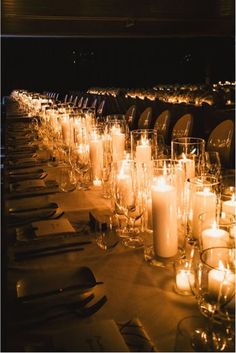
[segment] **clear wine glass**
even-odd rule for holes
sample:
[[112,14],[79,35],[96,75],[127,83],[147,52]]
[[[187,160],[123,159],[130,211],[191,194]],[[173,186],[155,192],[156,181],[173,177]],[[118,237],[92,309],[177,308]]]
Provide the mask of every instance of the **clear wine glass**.
[[195,286],[194,290],[200,311],[208,320],[208,325],[195,329],[192,335],[192,346],[197,351],[234,351],[234,338],[235,305],[235,249],[226,247],[206,248],[200,255],[200,261],[195,269]]
[[221,178],[221,162],[219,152],[213,151],[206,151],[205,154],[205,173],[214,175],[216,177],[219,179]]
[[144,212],[144,192],[138,188],[138,176],[137,172],[136,163],[134,160],[122,160],[117,162],[117,168],[114,183],[114,195],[115,205],[118,213],[125,216],[127,219],[127,224],[125,232],[128,234],[124,237],[123,242],[125,246],[135,248],[143,246],[143,239],[141,236],[140,232],[142,225],[142,219]]
[[89,190],[90,174],[89,176],[90,168],[89,144],[80,144],[70,148],[69,156],[69,160],[70,164],[71,165],[74,172],[78,174],[79,179],[80,183],[79,185],[79,189],[85,190]]

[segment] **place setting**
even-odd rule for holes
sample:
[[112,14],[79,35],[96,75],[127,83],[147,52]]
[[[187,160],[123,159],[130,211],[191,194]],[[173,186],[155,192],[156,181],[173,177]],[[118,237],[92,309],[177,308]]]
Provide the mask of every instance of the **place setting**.
[[43,174],[40,174],[40,179],[24,180],[9,184],[9,193],[6,195],[9,199],[13,198],[30,197],[39,195],[43,195],[60,192],[57,181],[48,179],[46,180],[42,180],[45,178],[42,178]]
[[[12,304],[15,308],[17,314],[16,321],[20,321],[23,328],[28,326],[32,328],[57,322],[60,319],[65,319],[72,316],[76,318],[85,318],[95,314],[106,303],[107,299],[103,282],[96,279],[92,270],[86,266],[80,266],[68,270],[62,269],[59,276],[55,277],[51,270],[46,273],[44,271],[39,273],[37,269],[33,270],[25,279],[24,274],[16,281],[15,288],[15,298],[12,298]],[[12,325],[16,325],[16,322]],[[35,278],[36,273],[37,277]]]

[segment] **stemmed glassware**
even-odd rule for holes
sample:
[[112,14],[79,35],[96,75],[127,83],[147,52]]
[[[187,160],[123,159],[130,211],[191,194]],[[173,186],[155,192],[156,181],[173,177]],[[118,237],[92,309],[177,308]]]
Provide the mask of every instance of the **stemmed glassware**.
[[205,154],[205,173],[214,175],[216,177],[219,179],[221,178],[221,164],[219,152],[213,151],[206,151]]
[[136,162],[133,160],[123,160],[116,162],[116,166],[112,167],[115,169],[113,177],[113,194],[116,212],[120,215],[124,215],[127,219],[127,223],[126,228],[122,231],[125,233],[125,237],[123,238],[123,242],[125,246],[134,248],[138,247],[143,246],[143,240],[141,236],[140,231],[142,227],[142,218],[144,213],[145,199],[144,191],[138,188],[138,179]]
[[194,291],[197,299],[200,311],[208,320],[209,325],[205,327],[200,327],[194,330],[192,334],[192,346],[197,351],[231,351],[234,345],[234,330],[232,327],[234,323],[235,317],[235,249],[226,247],[212,247],[204,250],[200,255],[200,261],[195,268],[196,274]]
[[78,146],[74,146],[70,148],[69,159],[69,161],[75,174],[77,174],[77,176],[80,182],[79,187],[80,189],[84,190],[88,190],[89,186],[90,178],[89,174],[90,168],[89,146],[89,145],[85,143],[83,144],[79,144]]

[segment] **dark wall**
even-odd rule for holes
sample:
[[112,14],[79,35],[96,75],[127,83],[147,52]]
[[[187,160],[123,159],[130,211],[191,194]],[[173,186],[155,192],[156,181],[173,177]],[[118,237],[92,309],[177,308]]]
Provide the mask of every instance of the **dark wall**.
[[2,41],[2,94],[6,94],[15,88],[22,88],[36,90],[62,90],[86,88],[93,86],[144,87],[150,87],[158,83],[198,83],[205,82],[207,75],[213,83],[219,80],[234,80],[234,40],[230,38],[164,39],[106,39],[38,38],[10,38],[4,37]]

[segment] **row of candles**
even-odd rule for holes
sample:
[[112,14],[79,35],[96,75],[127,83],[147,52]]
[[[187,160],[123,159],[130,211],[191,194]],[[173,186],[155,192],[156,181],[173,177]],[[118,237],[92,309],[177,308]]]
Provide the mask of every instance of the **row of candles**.
[[[70,114],[65,107],[56,109],[40,97],[34,99],[26,93],[14,92],[14,97],[21,104],[22,108],[29,111],[36,106],[42,123],[54,133],[57,132],[62,140],[64,145],[68,147],[69,159],[71,151],[84,159],[89,159],[91,167],[92,183],[97,186],[102,185],[104,169],[109,169],[109,175],[112,186],[106,196],[111,196],[127,218],[134,210],[141,208],[140,217],[144,221],[137,223],[137,229],[141,223],[139,231],[151,234],[153,242],[152,249],[153,256],[165,260],[176,258],[179,250],[179,231],[181,227],[185,237],[189,240],[198,242],[201,250],[216,246],[228,246],[229,240],[236,237],[235,215],[236,211],[236,201],[233,193],[230,199],[220,203],[219,181],[215,178],[204,174],[204,163],[205,141],[199,138],[181,138],[171,141],[171,159],[157,159],[158,154],[157,133],[153,130],[134,130],[128,135],[127,125],[124,120],[110,117],[101,124],[97,124],[95,117],[89,112],[82,114]],[[190,268],[183,268],[177,273],[176,282],[178,287],[184,290],[190,285],[192,275]],[[212,271],[209,275],[213,289],[221,280]],[[129,235],[133,240],[137,235],[137,231],[133,230]],[[127,143],[130,139],[130,150],[127,150]]]

